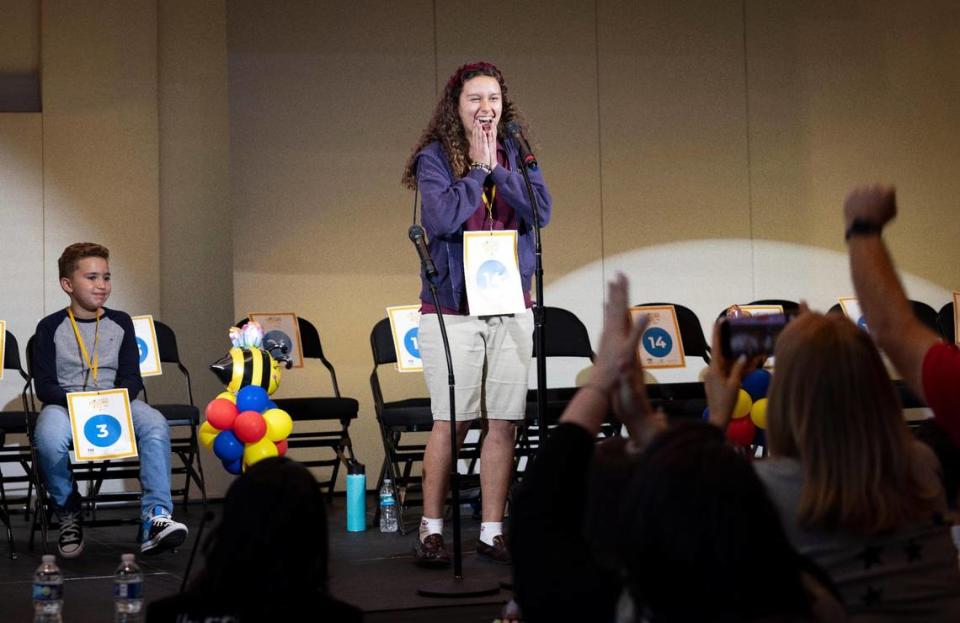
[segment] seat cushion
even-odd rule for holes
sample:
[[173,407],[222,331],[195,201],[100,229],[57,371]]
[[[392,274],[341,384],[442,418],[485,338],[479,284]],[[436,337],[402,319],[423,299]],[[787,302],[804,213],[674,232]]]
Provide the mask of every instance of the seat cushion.
[[277,407],[287,412],[294,421],[315,420],[332,420],[355,419],[358,413],[359,405],[358,400],[351,398],[321,397],[303,397],[299,398],[287,398],[275,400]]
[[167,419],[169,424],[195,424],[199,423],[200,413],[198,407],[187,404],[153,404],[151,406],[159,411]]
[[0,429],[10,434],[27,433],[26,420],[26,416],[25,412],[19,411],[7,411],[0,413]]
[[419,430],[429,430],[433,424],[430,398],[412,398],[384,404],[381,415],[381,420],[385,426],[407,428]]

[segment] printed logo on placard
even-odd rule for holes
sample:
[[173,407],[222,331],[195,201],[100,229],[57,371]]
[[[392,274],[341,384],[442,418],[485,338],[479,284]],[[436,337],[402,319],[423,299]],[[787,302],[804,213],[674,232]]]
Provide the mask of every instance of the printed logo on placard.
[[136,337],[136,340],[139,353],[139,363],[142,364],[146,361],[149,353],[149,348],[145,341],[141,337]]
[[413,327],[407,331],[403,338],[403,342],[406,349],[410,354],[417,358],[420,358],[420,354],[418,340],[418,327]]
[[120,422],[115,418],[108,414],[99,414],[90,418],[84,426],[84,434],[88,441],[92,444],[99,447],[108,447],[115,443],[119,440],[122,430]]
[[652,356],[660,358],[667,356],[673,350],[673,340],[668,332],[658,327],[651,327],[645,331],[642,338],[644,347]]

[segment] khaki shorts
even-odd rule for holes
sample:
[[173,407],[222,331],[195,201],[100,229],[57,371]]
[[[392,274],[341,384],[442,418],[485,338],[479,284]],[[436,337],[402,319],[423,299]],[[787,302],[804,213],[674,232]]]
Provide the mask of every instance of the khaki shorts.
[[[528,373],[532,355],[533,314],[528,310],[522,314],[484,317],[444,315],[444,321],[450,345],[455,377],[456,416],[458,420],[471,420],[481,417],[504,420],[521,420],[525,417],[528,385]],[[431,400],[433,418],[437,420],[450,420],[448,373],[438,321],[435,312],[421,316],[418,339],[425,379]]]

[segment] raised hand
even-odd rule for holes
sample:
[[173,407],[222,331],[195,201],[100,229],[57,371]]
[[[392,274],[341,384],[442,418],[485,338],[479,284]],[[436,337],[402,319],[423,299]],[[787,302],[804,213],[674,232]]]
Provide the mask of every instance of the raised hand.
[[844,203],[844,214],[846,225],[848,229],[855,219],[882,226],[895,218],[897,210],[895,191],[894,187],[881,185],[860,186],[849,193]]

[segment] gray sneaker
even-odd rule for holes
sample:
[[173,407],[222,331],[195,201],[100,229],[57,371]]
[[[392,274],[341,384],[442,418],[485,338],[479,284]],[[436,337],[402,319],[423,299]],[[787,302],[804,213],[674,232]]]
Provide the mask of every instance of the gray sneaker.
[[84,540],[80,513],[63,513],[59,515],[59,522],[58,551],[63,558],[76,558],[83,552]]

